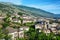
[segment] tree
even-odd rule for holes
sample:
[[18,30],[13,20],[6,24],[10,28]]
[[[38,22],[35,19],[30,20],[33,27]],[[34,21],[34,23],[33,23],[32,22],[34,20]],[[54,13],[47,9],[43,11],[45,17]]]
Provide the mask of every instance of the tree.
[[27,37],[28,35],[27,40],[35,40],[36,33],[34,29],[35,28],[30,28],[28,32],[27,33],[26,31]]
[[0,30],[0,39],[4,39],[5,36],[1,28]]
[[18,15],[22,16],[23,14],[24,13],[18,12]]
[[28,22],[23,24],[26,26],[32,27],[35,23],[36,22],[34,22]]
[[6,15],[7,17],[11,17],[11,14],[7,13]]
[[60,35],[56,35],[56,39],[59,40],[60,40]]
[[8,35],[6,32],[6,30],[4,34],[4,30],[0,29],[0,40],[4,40],[3,39],[7,40],[11,40],[11,35]]
[[9,16],[6,17],[2,20],[7,23],[10,23],[11,21]]
[[47,40],[55,40],[54,35],[54,33],[51,33],[47,35]]
[[4,20],[4,23],[2,23],[2,29],[5,36],[4,39],[7,40],[11,37],[8,35],[8,30],[6,30],[7,26],[8,28],[10,24],[9,25],[10,21],[9,16],[8,16],[2,20]]
[[21,18],[19,18],[21,22],[21,27],[23,24],[23,19]]

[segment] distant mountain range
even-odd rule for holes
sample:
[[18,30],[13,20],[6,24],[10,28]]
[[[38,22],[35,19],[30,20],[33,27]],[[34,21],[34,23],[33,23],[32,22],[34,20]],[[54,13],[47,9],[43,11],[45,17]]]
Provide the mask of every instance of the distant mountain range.
[[22,12],[26,14],[31,15],[38,17],[42,17],[53,18],[60,18],[60,14],[56,14],[48,12],[44,10],[36,8],[24,6],[22,5],[17,5],[10,3],[0,2],[0,13],[10,13],[11,14],[15,13]]
[[55,19],[56,18],[60,18],[60,14],[54,14]]

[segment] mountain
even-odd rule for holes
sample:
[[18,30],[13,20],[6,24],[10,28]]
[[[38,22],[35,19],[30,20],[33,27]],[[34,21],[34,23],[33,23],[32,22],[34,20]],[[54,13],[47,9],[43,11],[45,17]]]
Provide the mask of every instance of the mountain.
[[31,12],[31,15],[37,16],[48,17],[53,17],[54,14],[43,10],[42,9],[32,8],[34,7],[29,7],[21,5],[16,5],[18,6],[14,5],[15,6],[28,12]]
[[11,5],[13,4],[4,3],[0,3],[0,13],[10,13],[11,14],[19,11],[21,10],[19,10],[13,6]]
[[60,13],[58,16],[58,14],[54,14],[41,9],[30,7],[25,6],[21,5],[17,5],[10,3],[0,2],[0,13],[10,13],[11,14],[20,12],[28,15],[32,15],[38,17],[42,17],[55,18],[60,18],[60,15],[59,17]]
[[54,18],[60,18],[60,14],[54,14]]

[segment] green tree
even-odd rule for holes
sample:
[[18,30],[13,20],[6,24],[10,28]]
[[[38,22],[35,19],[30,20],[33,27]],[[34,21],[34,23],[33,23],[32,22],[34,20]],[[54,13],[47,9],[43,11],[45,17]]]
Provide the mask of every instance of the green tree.
[[56,38],[58,40],[60,40],[60,35],[57,35]]
[[4,39],[5,35],[2,30],[1,28],[0,30],[0,39]]
[[4,22],[9,23],[11,22],[10,17],[6,16],[8,17],[6,17],[2,20],[4,20]]
[[23,38],[18,38],[20,39],[16,39],[19,40],[26,40]]
[[23,19],[21,18],[19,18],[21,22],[21,27],[23,24]]
[[24,13],[18,12],[18,15],[22,16],[23,14]]
[[9,40],[10,35],[9,37],[8,35],[8,30],[6,30],[7,26],[8,28],[10,24],[9,25],[10,21],[9,16],[8,16],[2,20],[4,20],[4,23],[2,23],[2,29],[5,36],[4,38],[5,40]]
[[28,37],[27,36],[27,40],[35,40],[35,37],[36,33],[34,29],[35,28],[30,28],[28,32],[26,33]]

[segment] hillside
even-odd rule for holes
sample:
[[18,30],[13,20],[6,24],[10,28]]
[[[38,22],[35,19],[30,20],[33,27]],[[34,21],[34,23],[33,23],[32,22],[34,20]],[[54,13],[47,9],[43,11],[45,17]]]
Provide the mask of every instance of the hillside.
[[30,7],[19,5],[16,6],[17,5],[13,5],[15,6],[26,11],[29,12],[31,12],[32,15],[37,16],[48,17],[53,17],[54,14],[43,10],[42,9],[38,9],[36,8]]
[[[58,18],[58,16],[56,16],[57,15],[49,12],[45,11],[41,9],[33,8],[33,7],[27,7],[27,6],[23,6],[23,5],[15,5],[16,4],[4,3],[4,2],[0,3],[0,13],[10,13],[10,14],[13,14],[13,13],[18,13],[18,12],[21,12],[25,14],[28,14],[29,15],[37,16],[37,17],[50,17],[50,18],[53,18],[54,17]],[[59,17],[60,17],[60,16]]]
[[10,14],[19,12],[20,10],[9,4],[0,3],[0,13],[10,13]]
[[60,14],[54,14],[55,19],[56,18],[60,18]]

